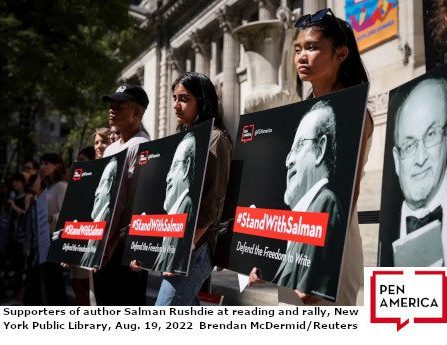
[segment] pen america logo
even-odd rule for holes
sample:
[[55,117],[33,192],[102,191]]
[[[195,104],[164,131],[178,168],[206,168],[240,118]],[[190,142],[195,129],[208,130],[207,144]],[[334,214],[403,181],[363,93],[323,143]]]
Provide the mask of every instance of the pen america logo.
[[72,179],[73,181],[77,181],[81,180],[82,177],[83,169],[75,169],[74,172]]
[[73,175],[72,180],[75,181],[80,181],[82,177],[89,176],[93,175],[92,174],[92,172],[84,172],[82,168],[77,168],[79,169],[75,169]]
[[253,141],[255,136],[261,135],[265,135],[269,134],[273,132],[272,128],[262,129],[255,129],[255,125],[247,125],[243,127],[241,137],[241,142],[246,143],[246,142]]
[[440,268],[381,267],[380,269],[368,268],[365,267],[365,282],[369,280],[369,284],[365,284],[365,301],[369,303],[371,323],[381,324],[391,323],[396,325],[396,330],[399,331],[408,324],[429,323],[447,323],[447,272],[444,268]]
[[138,163],[139,165],[143,165],[147,164],[147,163],[149,159],[149,151],[145,150],[147,151],[142,151],[140,154],[140,155]]
[[154,154],[150,154],[150,153],[147,149],[146,151],[142,151],[140,154],[138,162],[139,165],[144,165],[148,163],[149,159],[158,158],[160,157],[160,154],[158,153]]
[[255,126],[253,124],[251,125],[247,125],[243,127],[241,137],[241,142],[244,143],[251,141],[253,141],[254,135]]

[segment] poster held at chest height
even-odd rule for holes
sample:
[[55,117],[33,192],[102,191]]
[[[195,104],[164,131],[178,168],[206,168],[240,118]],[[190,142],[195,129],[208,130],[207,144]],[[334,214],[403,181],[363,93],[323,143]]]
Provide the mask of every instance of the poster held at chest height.
[[208,156],[208,152],[213,121],[211,120],[180,133],[146,143],[140,144],[134,181],[135,195],[132,208],[132,216],[122,264],[127,265],[133,260],[138,260],[144,269],[166,272],[182,275],[186,275],[188,271],[194,235],[200,203],[204,177]]
[[446,128],[447,120],[447,64],[433,69],[429,72],[390,91],[384,161],[378,255],[378,266],[414,267],[444,266],[447,258],[447,230],[446,226],[447,202],[447,182],[445,174],[447,162]]
[[127,149],[118,154],[97,160],[82,162],[75,162],[70,172],[67,189],[56,227],[56,231],[52,234],[48,260],[65,263],[86,268],[100,268],[107,242],[110,235],[109,230],[114,220],[114,213],[116,206],[116,201],[123,175],[123,170]]
[[358,157],[364,123],[365,104],[369,85],[364,84],[323,97],[255,113],[241,116],[234,156],[234,160],[241,162],[242,170],[233,230],[229,269],[245,274],[257,266],[262,279],[291,289],[295,289],[332,301],[336,298],[346,232],[351,208]]

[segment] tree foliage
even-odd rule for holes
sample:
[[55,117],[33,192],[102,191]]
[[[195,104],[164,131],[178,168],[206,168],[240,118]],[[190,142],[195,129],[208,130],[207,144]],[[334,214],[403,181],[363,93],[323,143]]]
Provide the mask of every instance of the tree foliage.
[[71,131],[62,146],[57,147],[59,152],[76,150],[90,139],[87,134],[97,125],[107,125],[106,109],[100,100],[100,96],[113,90],[119,72],[135,55],[145,35],[131,19],[128,14],[128,3],[121,0],[0,0],[0,84],[2,88],[0,95],[0,138],[6,143],[16,145],[18,162],[37,154],[35,140],[43,133],[34,133],[35,119],[42,119],[51,115],[62,116],[68,120]]

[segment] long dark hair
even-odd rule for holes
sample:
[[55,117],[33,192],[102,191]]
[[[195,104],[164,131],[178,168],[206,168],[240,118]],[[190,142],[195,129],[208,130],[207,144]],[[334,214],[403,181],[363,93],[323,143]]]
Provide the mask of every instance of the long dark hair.
[[56,169],[50,176],[46,176],[43,180],[43,184],[47,188],[56,183],[60,181],[67,181],[67,172],[66,167],[62,158],[58,153],[46,153],[40,157],[40,163],[47,162],[51,163],[56,165]]
[[[196,125],[204,122],[210,119],[214,118],[214,126],[227,133],[223,120],[223,112],[222,105],[217,95],[215,87],[209,78],[203,74],[195,72],[186,72],[177,78],[172,85],[171,90],[173,93],[175,88],[178,84],[182,85],[198,100],[198,115],[191,125]],[[177,129],[180,130],[184,129],[180,124]]]
[[345,45],[349,51],[348,57],[341,64],[337,80],[343,87],[348,87],[363,83],[364,82],[368,82],[368,76],[361,59],[354,33],[350,25],[345,21],[332,15],[325,15],[319,22],[308,22],[299,28],[301,30],[309,28],[316,28],[320,30],[324,37],[332,41],[334,46],[334,50]]

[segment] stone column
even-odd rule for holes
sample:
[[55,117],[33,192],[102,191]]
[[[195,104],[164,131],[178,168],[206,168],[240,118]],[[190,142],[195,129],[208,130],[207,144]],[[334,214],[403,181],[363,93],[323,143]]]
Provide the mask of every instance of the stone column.
[[191,35],[191,45],[194,51],[195,57],[195,66],[194,71],[204,74],[208,76],[210,75],[210,41],[202,36],[195,30]]
[[181,53],[176,50],[172,48],[168,49],[167,62],[169,66],[170,75],[169,82],[170,86],[176,79],[179,75],[185,72],[185,59],[183,58]]
[[136,80],[138,85],[143,86],[144,84],[144,65],[139,67],[138,68],[135,75]]
[[236,39],[232,35],[232,30],[235,26],[232,20],[234,16],[229,15],[226,7],[219,10],[219,26],[223,32],[223,81],[222,100],[224,112],[224,122],[227,129],[234,140],[239,122],[240,110],[240,86],[238,82],[238,78],[236,72],[239,60],[239,50],[240,46]]
[[210,58],[212,62],[210,65],[210,78],[213,80],[218,72],[217,70],[218,50],[218,42],[217,42],[213,40],[211,42],[211,47],[210,45],[211,50],[210,54]]
[[160,68],[159,94],[159,113],[158,120],[159,118],[158,127],[158,138],[164,138],[167,134],[167,118],[168,116],[167,105],[169,93],[168,82],[168,75],[167,52],[167,46],[161,47]]
[[303,3],[303,14],[313,14],[317,11],[326,7],[328,5],[327,4],[326,0],[304,0]]
[[258,3],[258,15],[259,21],[275,19],[273,12],[273,7],[271,3],[267,0],[256,0],[253,2]]
[[171,93],[171,86],[178,77],[185,72],[185,61],[181,53],[171,48],[168,51],[167,59],[168,67],[168,79],[167,90],[168,94],[167,99],[167,111],[168,115],[167,122],[167,135],[174,134],[176,131],[176,127],[177,123],[175,118],[173,114],[173,101]]
[[281,0],[281,6],[277,9],[276,14],[277,17],[283,25],[285,32],[284,45],[283,43],[280,72],[280,86],[284,93],[288,95],[287,103],[292,103],[300,100],[302,93],[302,86],[301,82],[297,80],[297,73],[294,61],[295,51],[294,46],[294,42],[296,34],[296,30],[294,26],[296,21],[302,15],[302,8],[297,8],[292,11],[287,5],[287,0]]

